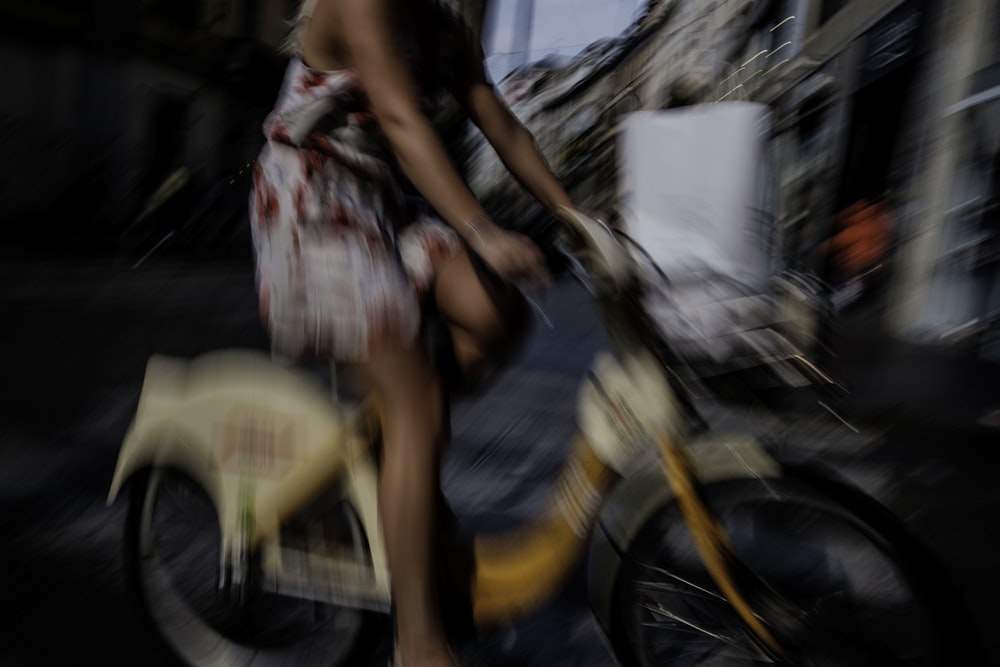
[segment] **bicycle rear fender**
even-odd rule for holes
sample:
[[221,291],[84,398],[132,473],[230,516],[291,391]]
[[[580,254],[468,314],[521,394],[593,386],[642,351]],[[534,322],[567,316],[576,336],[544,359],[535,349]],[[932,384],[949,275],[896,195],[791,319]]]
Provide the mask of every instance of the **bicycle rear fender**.
[[[644,525],[659,508],[673,500],[674,494],[665,477],[658,453],[649,450],[642,465],[633,466],[632,473],[618,484],[603,505],[590,541],[588,557],[588,597],[597,622],[606,636],[610,633],[615,582],[622,562],[622,555]],[[755,438],[741,434],[710,433],[690,443],[690,451],[694,459],[699,479],[706,484],[730,479],[749,478],[773,478],[781,475],[781,467],[767,453]]]
[[[237,350],[211,353],[190,361],[154,356],[148,364],[136,414],[121,447],[107,502],[112,504],[126,481],[138,471],[153,467],[178,468],[203,486],[217,510],[225,553],[231,553],[241,534],[255,544],[275,536],[278,522],[278,506],[293,507],[307,500],[302,494],[319,487],[334,474],[342,474],[346,492],[368,535],[379,536],[376,496],[376,470],[363,442],[347,428],[347,421],[324,387],[305,372],[277,365],[259,352]],[[384,563],[377,539],[371,543],[376,569]]]

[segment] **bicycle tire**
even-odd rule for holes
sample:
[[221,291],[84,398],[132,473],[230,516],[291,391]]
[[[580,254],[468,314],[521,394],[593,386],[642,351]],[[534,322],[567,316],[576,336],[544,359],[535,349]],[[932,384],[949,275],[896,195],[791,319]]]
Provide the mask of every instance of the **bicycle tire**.
[[624,551],[614,590],[613,644],[621,664],[637,667],[676,665],[730,666],[735,667],[782,664],[804,667],[924,666],[950,664],[977,664],[975,633],[953,588],[914,539],[875,504],[845,490],[842,496],[791,476],[765,480],[753,479],[732,480],[707,485],[703,490],[707,505],[727,529],[738,559],[753,573],[758,591],[741,590],[752,600],[774,600],[773,591],[789,606],[755,605],[754,612],[768,627],[776,629],[787,652],[776,661],[724,600],[702,566],[676,504],[671,501],[653,512]]
[[[331,667],[351,664],[373,628],[374,613],[252,591],[244,602],[236,605],[219,592],[219,553],[220,538],[214,505],[200,485],[183,472],[170,468],[155,468],[139,472],[133,480],[124,538],[124,564],[131,594],[137,599],[148,635],[181,664],[199,667],[249,665],[323,665]],[[163,553],[153,553],[153,540]],[[159,530],[162,539],[155,538],[154,530]],[[163,493],[169,491],[174,497],[167,499]]]

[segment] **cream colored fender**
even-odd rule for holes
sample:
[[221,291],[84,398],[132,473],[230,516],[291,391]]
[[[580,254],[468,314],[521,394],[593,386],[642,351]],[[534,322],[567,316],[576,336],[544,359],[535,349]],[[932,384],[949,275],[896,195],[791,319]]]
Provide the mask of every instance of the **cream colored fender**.
[[107,503],[113,503],[125,481],[136,472],[151,467],[171,467],[184,471],[203,487],[217,508],[224,554],[233,559],[244,544],[265,544],[277,536],[279,517],[297,508],[338,475],[369,539],[377,596],[388,599],[388,577],[377,512],[376,471],[365,441],[348,428],[347,412],[331,399],[329,392],[307,373],[275,364],[266,354],[250,351],[213,352],[190,361],[155,356],[148,364],[136,415],[121,448]]

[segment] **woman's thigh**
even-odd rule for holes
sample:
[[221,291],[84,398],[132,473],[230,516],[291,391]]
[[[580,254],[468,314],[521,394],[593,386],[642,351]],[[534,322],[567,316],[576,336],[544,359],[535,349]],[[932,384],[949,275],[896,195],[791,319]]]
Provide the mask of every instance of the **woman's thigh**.
[[375,394],[383,411],[383,416],[396,424],[390,424],[405,434],[410,429],[417,429],[434,440],[440,435],[444,405],[440,377],[425,348],[419,340],[410,345],[388,347],[364,362],[344,365],[343,369],[357,381],[363,381]]

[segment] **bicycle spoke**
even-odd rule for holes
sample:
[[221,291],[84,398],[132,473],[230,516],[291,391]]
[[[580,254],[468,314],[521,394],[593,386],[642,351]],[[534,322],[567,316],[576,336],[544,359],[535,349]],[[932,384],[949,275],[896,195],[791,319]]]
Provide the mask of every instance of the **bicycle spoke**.
[[[716,617],[713,626],[698,622],[661,604],[644,603],[640,606],[655,618],[663,618],[667,622],[655,622],[647,621],[642,624],[648,628],[665,628],[672,632],[686,636],[685,645],[691,642],[691,637],[705,637],[702,643],[709,644],[719,642],[740,650],[740,655],[752,656],[756,659],[764,658],[764,654],[758,649],[753,634],[741,627],[738,620],[727,607],[720,607],[729,613],[730,618],[725,621]],[[720,598],[720,604],[726,603]]]
[[[691,590],[690,596],[699,593],[706,599],[713,599],[725,602],[725,598],[721,595],[704,587],[697,585],[688,579],[683,578],[679,574],[649,565],[644,565],[645,568],[653,571],[657,574],[665,578],[679,583]],[[666,581],[646,580],[636,582],[636,588],[644,590],[652,590],[678,592],[685,590],[680,587],[672,585]]]

